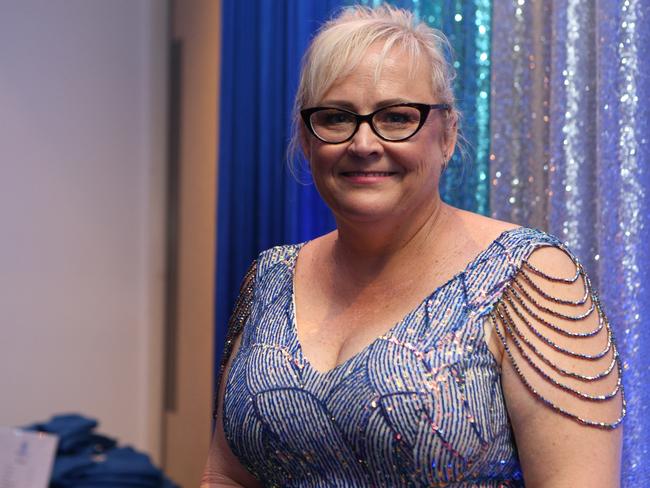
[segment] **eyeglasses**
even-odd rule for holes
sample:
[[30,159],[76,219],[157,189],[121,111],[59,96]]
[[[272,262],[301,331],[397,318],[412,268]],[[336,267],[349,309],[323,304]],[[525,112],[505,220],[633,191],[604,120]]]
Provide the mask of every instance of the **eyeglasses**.
[[388,142],[401,142],[413,137],[423,126],[431,110],[441,110],[450,111],[452,107],[448,104],[437,104],[403,103],[384,107],[366,115],[361,115],[354,112],[338,108],[324,107],[316,107],[304,109],[299,112],[306,126],[314,136],[325,143],[338,144],[350,140],[357,132],[362,122],[367,122],[378,137]]

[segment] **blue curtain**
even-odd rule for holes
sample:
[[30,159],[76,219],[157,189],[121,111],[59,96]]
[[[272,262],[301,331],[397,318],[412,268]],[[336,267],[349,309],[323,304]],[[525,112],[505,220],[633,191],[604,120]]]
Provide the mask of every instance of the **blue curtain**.
[[240,281],[251,262],[261,250],[280,244],[303,241],[334,229],[334,221],[328,209],[324,206],[312,185],[298,183],[287,168],[286,149],[290,136],[292,103],[297,86],[300,61],[314,30],[345,2],[334,0],[303,1],[299,0],[223,0],[222,5],[222,50],[218,188],[216,303],[216,349],[218,358],[222,351],[228,317],[237,294]]

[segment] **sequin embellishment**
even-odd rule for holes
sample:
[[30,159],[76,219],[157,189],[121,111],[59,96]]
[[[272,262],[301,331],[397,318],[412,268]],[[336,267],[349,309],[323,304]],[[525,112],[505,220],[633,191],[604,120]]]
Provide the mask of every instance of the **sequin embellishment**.
[[[486,345],[484,324],[507,319],[513,308],[505,302],[507,294],[514,301],[532,286],[518,286],[514,282],[526,283],[521,270],[532,251],[544,245],[561,246],[559,240],[538,230],[519,228],[502,233],[460,273],[434,291],[393,328],[343,364],[325,373],[314,370],[304,356],[294,329],[293,268],[301,245],[276,247],[261,254],[256,264],[253,296],[238,351],[228,375],[223,402],[223,424],[226,438],[234,454],[266,486],[299,487],[329,486],[334,487],[365,486],[389,487],[424,486],[485,487],[524,486],[501,387],[499,364]],[[609,330],[606,323],[579,333]]]

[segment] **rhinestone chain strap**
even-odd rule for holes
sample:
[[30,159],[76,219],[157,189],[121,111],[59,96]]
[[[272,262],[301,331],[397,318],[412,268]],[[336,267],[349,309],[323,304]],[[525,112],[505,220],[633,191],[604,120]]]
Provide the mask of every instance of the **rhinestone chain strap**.
[[[610,326],[588,278],[581,265],[569,254],[576,268],[573,278],[563,278],[550,275],[525,260],[518,273],[506,287],[490,315],[490,320],[516,373],[528,390],[550,408],[585,425],[606,429],[616,428],[622,421],[625,415],[626,407],[622,383],[622,368]],[[515,350],[538,376],[547,383],[574,396],[578,401],[599,402],[611,401],[620,394],[621,408],[618,418],[612,422],[587,419],[547,398],[543,393],[534,387],[515,358]],[[587,362],[594,362],[611,353],[612,359],[604,369],[594,374],[583,374],[566,369],[543,353],[529,337],[535,338],[561,355]],[[549,330],[576,341],[598,336],[601,332],[606,334],[606,344],[602,350],[590,354],[560,346],[557,342],[548,337]],[[576,301],[551,295],[533,280],[533,276],[549,282],[571,285],[581,278],[584,285],[584,294]],[[550,370],[583,383],[591,383],[603,380],[613,374],[617,374],[615,386],[609,391],[598,394],[591,394],[556,379],[549,375]],[[587,332],[568,330],[542,317],[540,312],[577,324],[586,320],[596,312],[599,324]],[[576,313],[565,313],[542,304],[536,295],[553,304],[576,308]]]

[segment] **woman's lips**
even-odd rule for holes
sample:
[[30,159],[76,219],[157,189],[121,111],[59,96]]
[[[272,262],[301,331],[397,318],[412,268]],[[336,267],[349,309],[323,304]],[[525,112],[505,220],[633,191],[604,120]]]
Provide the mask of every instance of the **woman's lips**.
[[395,174],[395,172],[386,172],[372,171],[374,172],[368,171],[352,171],[348,172],[342,172],[341,174],[344,176],[354,177],[355,176],[367,176],[371,177],[376,176],[380,177],[385,176],[391,176]]
[[339,173],[348,181],[355,184],[371,184],[378,183],[384,181],[398,173],[394,172],[372,171],[349,171]]
[[379,171],[348,171],[339,173],[349,182],[356,185],[370,185],[384,182],[398,173],[395,172]]

